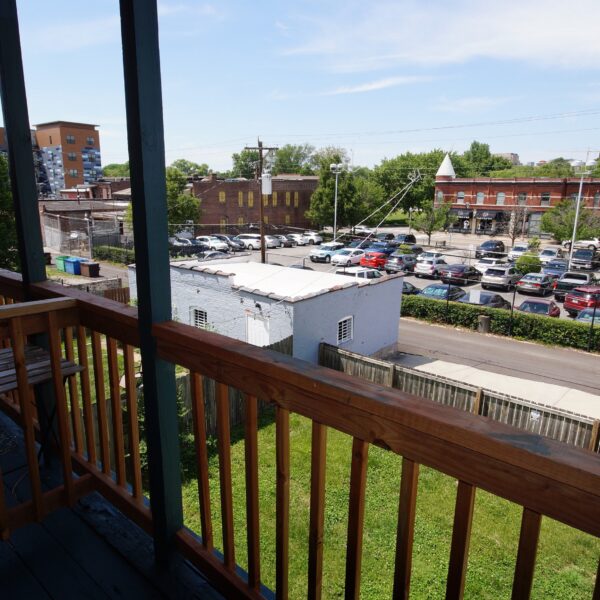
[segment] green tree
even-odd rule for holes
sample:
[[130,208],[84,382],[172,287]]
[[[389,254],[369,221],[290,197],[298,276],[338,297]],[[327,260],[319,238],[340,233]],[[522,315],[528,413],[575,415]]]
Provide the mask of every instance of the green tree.
[[309,144],[295,145],[287,144],[276,150],[275,159],[272,169],[273,174],[290,173],[305,175],[310,175],[314,174],[313,155],[316,149]]
[[360,216],[353,224],[364,219],[372,213],[374,213],[368,220],[368,225],[376,225],[386,216],[394,204],[391,203],[380,210],[376,210],[383,205],[387,199],[384,189],[373,176],[371,171],[364,167],[362,167],[353,171],[354,180],[356,191],[356,202],[360,209]]
[[[305,215],[312,221],[320,225],[333,225],[334,217],[335,191],[335,174],[330,171],[330,164],[343,162],[341,154],[327,154],[321,156],[321,161],[319,169],[319,183],[311,198],[310,208]],[[338,227],[356,224],[364,213],[359,203],[356,190],[353,174],[347,170],[343,170],[338,177],[338,199],[337,222]]]
[[[173,235],[178,232],[187,221],[198,222],[200,215],[200,200],[186,190],[187,180],[186,176],[175,167],[169,166],[166,170],[166,187],[168,222],[168,229],[169,235]],[[126,211],[125,220],[131,228],[133,224],[133,218],[132,205],[130,204]]]
[[557,177],[562,178],[574,176],[574,170],[569,161],[563,158],[557,158],[539,166],[519,165],[508,168],[497,170],[490,172],[489,176],[493,178],[533,177]]
[[108,164],[103,167],[103,175],[106,177],[130,177],[129,161],[123,163],[112,163]]
[[254,179],[256,175],[259,161],[259,152],[254,150],[247,150],[245,149],[240,152],[232,154],[233,167],[230,173],[231,177],[242,177],[248,179]]
[[19,262],[16,231],[16,226],[11,192],[7,159],[4,155],[0,154],[0,268],[19,271]]
[[183,173],[188,176],[195,175],[209,175],[210,169],[208,165],[204,163],[200,164],[184,159],[176,159],[170,166],[177,169]]
[[425,205],[422,211],[413,216],[412,225],[415,229],[428,235],[428,245],[431,245],[431,237],[434,232],[438,231],[447,230],[458,218],[450,213],[451,206],[451,202],[443,202],[436,206],[433,202]]
[[542,267],[542,263],[536,253],[527,252],[520,256],[515,263],[515,267],[518,272],[522,274],[533,273],[539,273]]
[[[561,201],[559,204],[543,214],[541,222],[542,231],[551,234],[556,241],[560,242],[571,238],[575,222],[576,209],[576,205],[571,199]],[[600,217],[582,205],[580,211],[576,235],[577,240],[600,235]]]
[[489,176],[492,171],[509,168],[513,165],[508,159],[495,155],[490,152],[489,145],[481,142],[473,141],[469,149],[463,153],[463,158],[469,171],[469,176],[473,177],[484,176]]

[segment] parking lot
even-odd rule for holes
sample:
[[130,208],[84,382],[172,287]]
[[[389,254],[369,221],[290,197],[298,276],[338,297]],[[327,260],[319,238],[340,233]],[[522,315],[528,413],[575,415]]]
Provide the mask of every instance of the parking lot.
[[[439,235],[432,237],[432,249],[426,246],[427,239],[423,236],[417,236],[418,241],[424,248],[438,251],[442,253],[445,261],[449,264],[458,263],[472,265],[477,261],[474,256],[475,247],[486,239],[482,237],[455,235],[451,237]],[[337,268],[325,263],[315,263],[310,261],[309,256],[310,252],[315,246],[309,245],[291,248],[270,249],[265,253],[268,264],[277,264],[283,266],[289,266],[293,264],[303,264],[315,271],[332,272]],[[527,298],[539,296],[495,290],[488,290],[500,295],[509,302],[517,307]],[[416,277],[413,273],[407,273],[406,280],[416,287],[422,289],[438,281],[433,279]],[[467,285],[460,285],[465,291],[476,290],[482,290],[481,285],[477,282]],[[556,302],[561,311],[560,318],[571,319],[563,308],[562,302]],[[395,234],[408,231],[406,228],[390,228],[389,231]],[[438,246],[444,241],[449,245],[452,244],[452,249],[446,249],[434,246],[437,241]],[[255,250],[252,254],[252,260],[260,261],[260,252]],[[553,295],[549,294],[543,297],[548,300],[554,300]],[[542,247],[551,242],[546,242]]]

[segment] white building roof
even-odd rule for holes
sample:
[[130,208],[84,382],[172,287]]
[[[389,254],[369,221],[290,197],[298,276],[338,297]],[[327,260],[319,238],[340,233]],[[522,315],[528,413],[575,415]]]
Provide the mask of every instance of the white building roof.
[[454,168],[451,160],[449,154],[446,154],[436,174],[436,177],[448,177],[455,178],[456,176]]
[[185,261],[170,264],[173,267],[184,268],[197,271],[229,277],[233,287],[244,291],[277,299],[284,299],[289,302],[297,301],[344,288],[360,285],[371,285],[387,280],[383,278],[368,280],[359,280],[347,276],[301,269],[264,264],[256,262],[246,262],[212,261],[208,263],[197,261]]

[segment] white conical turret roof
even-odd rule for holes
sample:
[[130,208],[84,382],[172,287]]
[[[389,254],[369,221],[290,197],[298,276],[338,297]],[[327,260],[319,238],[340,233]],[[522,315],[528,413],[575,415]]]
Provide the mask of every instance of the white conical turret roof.
[[449,154],[446,154],[436,174],[436,177],[448,177],[455,178],[456,176],[451,159],[450,158]]

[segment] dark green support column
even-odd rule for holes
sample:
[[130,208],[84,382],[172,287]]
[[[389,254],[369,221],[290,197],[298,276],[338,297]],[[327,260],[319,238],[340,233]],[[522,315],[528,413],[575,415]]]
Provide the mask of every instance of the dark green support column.
[[14,204],[22,275],[25,285],[46,280],[45,264],[38,206],[38,193],[33,158],[31,134],[26,97],[16,4],[16,0],[0,0],[0,82],[2,105],[9,159],[10,178]]
[[175,532],[183,526],[175,378],[173,365],[157,357],[155,342],[151,333],[152,324],[171,320],[170,272],[169,265],[164,143],[157,10],[156,0],[120,0],[127,119],[136,261],[136,271],[146,424],[149,459],[151,506],[153,515],[156,558],[161,563],[170,557]]

